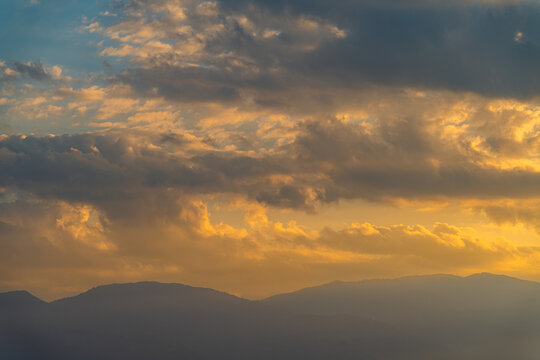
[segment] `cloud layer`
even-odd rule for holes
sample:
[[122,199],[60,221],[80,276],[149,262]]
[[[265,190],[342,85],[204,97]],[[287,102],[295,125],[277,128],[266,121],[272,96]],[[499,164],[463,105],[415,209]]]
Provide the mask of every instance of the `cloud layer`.
[[[98,15],[81,14],[73,33],[94,49],[100,63],[85,71],[49,61],[44,53],[29,59],[0,60],[0,222],[1,289],[31,288],[51,298],[105,282],[151,279],[207,285],[253,297],[324,281],[435,272],[499,271],[538,279],[540,275],[532,265],[538,260],[540,156],[537,66],[540,54],[537,39],[540,7],[533,1],[354,0],[335,4],[324,1],[228,1],[133,0],[108,2]],[[332,227],[324,214],[344,208],[383,209],[408,219],[406,223],[379,214],[371,223],[361,218]],[[309,224],[296,223],[294,218],[307,216]],[[278,222],[271,214],[287,217],[292,221]],[[449,220],[431,221],[436,215]]]

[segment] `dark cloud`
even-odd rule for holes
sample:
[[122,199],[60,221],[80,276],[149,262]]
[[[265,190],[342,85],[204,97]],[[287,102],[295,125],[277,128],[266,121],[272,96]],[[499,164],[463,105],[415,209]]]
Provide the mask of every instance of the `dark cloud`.
[[0,187],[30,193],[41,198],[48,198],[93,204],[119,216],[124,212],[136,215],[139,208],[153,204],[156,210],[162,202],[165,215],[167,207],[176,208],[175,199],[187,195],[228,193],[241,195],[272,206],[313,211],[318,203],[358,198],[380,201],[396,198],[425,199],[442,197],[463,198],[522,198],[539,196],[540,174],[533,170],[521,169],[502,169],[482,164],[482,157],[460,152],[459,145],[446,145],[433,136],[429,137],[422,123],[412,120],[385,122],[369,131],[360,125],[333,119],[307,122],[300,125],[299,134],[294,142],[272,153],[247,156],[241,153],[205,150],[190,156],[168,152],[167,147],[174,145],[175,151],[181,150],[187,140],[163,134],[143,139],[129,134],[91,134],[35,137],[6,136],[0,140]]
[[168,99],[177,101],[195,103],[199,102],[218,101],[228,102],[239,99],[239,90],[235,80],[223,74],[209,70],[195,68],[191,69],[169,66],[157,66],[147,69],[136,69],[126,70],[116,77],[117,81],[128,84],[141,94],[153,96],[161,96]]
[[325,14],[332,15],[342,13],[340,8],[344,7],[349,9],[357,7],[367,7],[385,9],[429,8],[433,7],[446,9],[449,8],[479,6],[501,6],[521,4],[533,4],[534,0],[430,0],[347,0],[340,2],[341,7],[323,0],[297,0],[293,1],[281,0],[222,0],[221,3],[226,7],[237,10],[244,8],[250,4],[256,4],[275,11],[288,11],[296,13],[306,13],[320,15]]
[[41,81],[50,79],[50,75],[47,72],[43,65],[38,61],[33,62],[25,63],[19,61],[15,61],[10,64],[18,73],[25,77],[28,77],[34,80]]
[[346,29],[348,35],[346,39],[325,44],[305,58],[298,66],[309,72],[323,76],[328,83],[340,82],[346,84],[352,81],[365,81],[379,84],[449,89],[459,91],[471,91],[490,96],[529,96],[540,93],[540,85],[536,80],[539,74],[537,63],[540,58],[540,48],[534,42],[522,43],[515,41],[516,32],[521,32],[533,38],[539,37],[538,20],[540,16],[540,6],[531,4],[526,5],[504,4],[477,6],[455,6],[433,7],[410,8],[406,7],[386,7],[363,1],[358,1],[330,9],[319,9],[306,5],[304,12],[327,18]]
[[285,185],[277,190],[276,188],[274,192],[268,192],[264,190],[256,197],[258,201],[272,206],[284,208],[291,208],[293,209],[298,208],[303,209],[309,211],[313,211],[312,206],[308,203],[306,195],[301,188],[289,185]]
[[536,65],[540,57],[540,46],[516,42],[514,38],[518,31],[538,37],[537,20],[540,16],[540,8],[536,6],[506,6],[493,8],[483,7],[439,9],[435,8],[419,9],[385,9],[360,7],[344,14],[343,20],[349,36],[342,41],[326,44],[307,57],[303,65],[306,70],[322,74],[328,82],[347,82],[351,79],[389,85],[441,88],[459,91],[471,91],[490,96],[526,97],[540,92],[540,87],[536,79],[539,71]]
[[[171,155],[164,151],[138,144],[138,140],[125,136],[84,134],[41,137],[28,137],[12,136],[3,138],[0,142],[0,166],[3,170],[0,176],[0,186],[27,192],[39,197],[94,204],[123,217],[122,211],[136,215],[140,207],[147,207],[152,203],[158,206],[176,206],[173,201],[184,194],[195,193],[199,194],[229,192],[251,194],[256,194],[260,178],[275,173],[288,172],[274,159],[260,159],[244,156],[221,155],[208,153],[190,158]],[[162,137],[155,142],[163,141]]]
[[482,158],[469,152],[464,147],[462,154],[458,146],[447,147],[435,137],[428,134],[421,123],[413,120],[384,123],[370,132],[358,125],[345,123],[337,120],[304,123],[305,130],[296,140],[294,145],[297,156],[297,166],[325,175],[330,181],[323,183],[320,195],[324,201],[334,201],[343,198],[362,198],[375,200],[379,199],[400,197],[405,198],[422,198],[439,196],[465,198],[538,196],[537,188],[540,180],[540,174],[532,170],[515,169],[504,170],[493,167],[478,165]]
[[[432,1],[428,0],[408,1],[347,1],[336,4],[324,1],[257,1],[227,0],[220,3],[221,19],[228,14],[247,14],[254,23],[280,32],[278,36],[263,40],[255,38],[245,24],[228,20],[222,32],[205,43],[206,58],[202,59],[203,67],[187,70],[182,66],[132,68],[119,78],[141,89],[157,88],[159,93],[170,98],[193,100],[234,100],[243,89],[267,89],[269,85],[277,91],[296,90],[297,85],[312,90],[318,86],[334,88],[354,88],[370,83],[381,85],[422,87],[474,92],[489,96],[527,97],[540,93],[540,71],[537,65],[540,60],[540,6],[534,2],[514,1]],[[346,36],[326,37],[321,33],[304,33],[300,28],[286,27],[292,17],[298,19],[310,19],[320,24],[333,25],[345,32]],[[257,77],[247,76],[245,70],[230,62],[231,58],[240,59],[256,70]],[[193,15],[190,24],[196,31],[208,22]],[[257,94],[255,100],[260,104],[270,103],[263,94]],[[311,36],[317,36],[322,40],[315,45]],[[169,34],[168,40],[174,42],[178,40]],[[285,19],[281,24],[277,20],[280,16]],[[138,2],[139,8],[146,8]]]

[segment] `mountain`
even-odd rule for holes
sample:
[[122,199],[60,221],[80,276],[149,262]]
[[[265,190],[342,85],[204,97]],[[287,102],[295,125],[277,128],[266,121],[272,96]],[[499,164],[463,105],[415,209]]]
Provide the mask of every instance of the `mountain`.
[[[22,359],[19,355],[20,351],[18,349],[25,347],[30,348],[41,339],[31,339],[27,336],[28,330],[32,328],[37,321],[41,321],[41,315],[48,304],[44,302],[25,291],[14,291],[0,294],[0,359]],[[32,340],[27,343],[26,340]]]
[[[528,315],[528,309],[522,306],[540,304],[540,283],[520,280],[504,276],[488,274],[477,274],[465,278],[449,275],[436,275],[405,277],[397,279],[369,280],[357,282],[335,282],[290,293],[273,296],[264,300],[265,304],[299,313],[334,314],[353,314],[395,322],[424,321],[430,323],[434,320],[439,320],[447,314],[452,314],[451,318],[455,318],[456,313],[472,312],[476,315],[485,314],[491,317]],[[418,317],[418,313],[423,313],[424,317]]]
[[[342,316],[294,315],[277,311],[262,303],[243,299],[213,290],[182,285],[145,282],[141,283],[100,286],[77,296],[52,302],[30,316],[21,313],[10,315],[11,321],[0,323],[0,343],[3,347],[0,352],[12,360],[113,359],[117,360],[156,359],[294,359],[300,358],[321,359],[355,359],[359,356],[366,359],[382,359],[394,357],[408,345],[392,327],[382,323],[353,316]],[[0,294],[0,302],[9,294]],[[0,308],[0,313],[6,312],[4,308]]]
[[30,308],[38,308],[45,305],[46,303],[26,291],[11,291],[13,292],[1,293],[0,296],[0,308],[4,312],[7,310],[13,311],[22,310],[26,310]]
[[148,282],[100,286],[76,296],[46,303],[25,292],[0,293],[0,358],[14,360],[114,359],[118,360],[167,359],[206,360],[281,359],[285,360],[322,359],[410,360],[501,359],[531,360],[540,358],[540,284],[489,274],[480,274],[464,278],[445,275],[409,277],[391,280],[373,280],[357,282],[336,282],[276,296],[260,301],[251,301],[214,290],[183,285]]
[[355,282],[335,282],[269,298],[262,302],[280,310],[298,314],[330,315],[337,314],[366,317],[379,321],[390,323],[414,336],[417,341],[433,344],[437,343],[460,354],[459,358],[484,359],[540,359],[540,283],[515,279],[505,276],[484,273],[465,277],[446,275],[414,276],[396,279],[370,280]]

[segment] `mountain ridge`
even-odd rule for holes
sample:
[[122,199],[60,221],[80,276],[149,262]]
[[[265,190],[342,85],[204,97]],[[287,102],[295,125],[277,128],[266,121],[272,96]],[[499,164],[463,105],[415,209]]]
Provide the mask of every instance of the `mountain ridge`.
[[[278,295],[261,300],[249,300],[211,289],[171,283],[143,282],[97,286],[77,295],[46,303],[25,291],[2,293],[0,299],[0,354],[8,354],[11,360],[94,360],[143,360],[152,358],[169,359],[218,360],[279,359],[351,360],[360,358],[368,360],[426,360],[436,358],[442,360],[508,360],[528,360],[540,358],[540,283],[491,274],[479,274],[467,277],[440,274],[392,279],[375,279],[356,282],[333,282]],[[19,306],[2,306],[2,301],[7,304],[14,304]]]
[[241,299],[249,301],[265,301],[272,298],[288,294],[291,294],[311,289],[315,289],[328,286],[345,285],[351,285],[382,281],[401,281],[442,278],[453,279],[472,279],[477,278],[500,279],[504,279],[540,285],[538,281],[522,279],[506,275],[486,272],[482,272],[464,276],[460,276],[451,274],[439,273],[420,275],[410,275],[392,278],[373,278],[351,281],[335,280],[328,282],[275,294],[258,300],[254,300],[246,298],[223,291],[218,290],[208,287],[191,285],[180,283],[152,281],[141,281],[122,283],[114,283],[99,285],[93,287],[80,293],[55,299],[50,301],[46,301],[26,290],[22,289],[0,292],[0,297],[9,294],[25,293],[45,303],[53,303],[73,298],[108,288],[112,288],[120,286],[138,285],[142,286],[147,285],[180,286],[188,289],[209,290],[217,293],[224,294]]

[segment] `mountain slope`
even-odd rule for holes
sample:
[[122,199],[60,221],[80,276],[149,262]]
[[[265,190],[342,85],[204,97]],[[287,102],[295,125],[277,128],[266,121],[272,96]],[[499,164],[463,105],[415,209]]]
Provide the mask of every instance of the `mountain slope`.
[[48,304],[25,291],[12,291],[14,292],[0,293],[0,359],[20,359],[21,353],[28,354],[34,352],[33,347],[35,346],[39,347],[42,339],[33,337],[32,334],[35,323],[42,321],[42,316]]
[[[530,315],[528,306],[540,306],[540,283],[520,280],[504,276],[488,274],[478,274],[463,278],[449,275],[435,275],[406,277],[397,279],[369,280],[357,282],[335,282],[290,293],[277,295],[263,300],[265,304],[297,313],[312,314],[352,314],[394,322],[426,321],[439,320],[451,313],[453,319],[457,313],[465,314],[471,312],[477,315],[485,314],[491,317],[518,316],[526,316]],[[422,317],[417,316],[422,313]]]
[[464,355],[473,358],[509,358],[532,359],[531,354],[540,355],[540,346],[537,341],[540,337],[540,284],[492,274],[477,274],[464,278],[447,275],[418,276],[387,280],[372,280],[356,282],[335,282],[265,299],[263,303],[291,313],[321,315],[344,314],[364,317],[393,324],[397,327],[428,343],[436,343],[455,349]]
[[[6,341],[11,343],[10,358],[15,360],[24,359],[127,359],[278,359],[296,359],[300,358],[321,359],[355,359],[359,356],[366,359],[392,358],[409,346],[395,330],[385,324],[357,317],[323,316],[295,316],[275,310],[261,303],[246,300],[212,290],[173,284],[139,283],[135,284],[121,284],[98,287],[80,295],[50,303],[28,323],[20,317],[20,323],[11,323],[11,328],[0,323]],[[13,331],[16,327],[24,331]]]
[[251,301],[213,290],[182,285],[150,282],[101,286],[76,296],[46,303],[25,292],[0,293],[0,358],[14,360],[72,360],[111,359],[119,360],[166,359],[207,360],[280,359],[287,360],[310,359],[453,360],[457,359],[484,360],[530,360],[540,358],[540,284],[487,274],[481,274],[464,278],[445,275],[410,277],[392,280],[374,280],[350,283],[337,282],[272,297],[262,301]]
[[22,309],[27,310],[30,308],[37,308],[45,305],[46,303],[26,291],[11,291],[13,292],[0,293],[0,308],[5,312],[6,310],[15,311],[18,309]]

